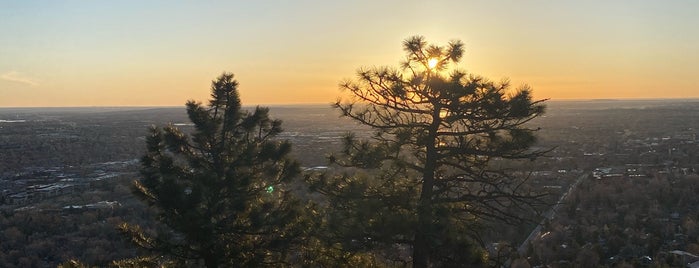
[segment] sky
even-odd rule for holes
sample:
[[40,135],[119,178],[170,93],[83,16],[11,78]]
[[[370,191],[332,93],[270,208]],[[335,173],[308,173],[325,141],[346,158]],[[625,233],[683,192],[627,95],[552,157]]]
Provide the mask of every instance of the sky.
[[376,0],[332,1],[287,0],[265,1],[0,1],[0,107],[107,106],[179,106],[190,100],[207,101],[212,80],[225,71],[235,73],[244,105],[331,103],[343,94],[338,88],[339,82],[354,77],[358,68],[377,66],[397,66],[404,57],[401,42],[410,36],[423,35],[429,43],[445,45],[451,40],[462,40],[466,50],[459,69],[495,80],[510,79],[514,89],[525,84],[533,87],[535,98],[552,100],[630,98],[699,98],[699,1],[556,1],[550,0],[512,1],[380,1]]

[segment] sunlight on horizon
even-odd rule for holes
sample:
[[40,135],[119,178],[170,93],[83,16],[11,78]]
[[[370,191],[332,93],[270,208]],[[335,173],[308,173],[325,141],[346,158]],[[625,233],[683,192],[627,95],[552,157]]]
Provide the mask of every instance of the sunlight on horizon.
[[[496,3],[492,2],[456,3],[437,1],[429,5],[419,2],[409,2],[399,6],[385,2],[314,2],[302,0],[298,2],[201,4],[197,3],[177,3],[165,5],[160,2],[136,5],[132,2],[119,2],[108,6],[101,2],[11,2],[0,4],[3,59],[0,63],[0,107],[33,106],[88,106],[181,105],[189,99],[206,100],[210,81],[224,71],[234,73],[239,81],[243,103],[254,104],[330,103],[343,94],[336,86],[341,80],[354,78],[357,69],[376,66],[398,67],[403,57],[400,43],[409,36],[422,35],[431,43],[445,45],[451,40],[463,40],[465,51],[462,62],[457,68],[496,81],[510,79],[514,88],[524,84],[531,84],[535,98],[566,99],[628,98],[699,98],[699,52],[695,49],[699,44],[699,18],[691,11],[699,9],[699,3],[607,2]],[[438,15],[426,23],[404,15],[418,11]],[[429,62],[429,68],[437,68],[440,62],[436,59]],[[468,27],[457,22],[470,17]]]

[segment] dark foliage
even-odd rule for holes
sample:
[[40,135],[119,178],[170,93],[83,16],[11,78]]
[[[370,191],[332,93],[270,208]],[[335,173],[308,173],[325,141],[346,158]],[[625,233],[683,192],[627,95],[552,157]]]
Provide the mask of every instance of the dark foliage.
[[484,78],[455,70],[447,74],[447,70],[461,60],[464,49],[461,41],[452,41],[446,46],[428,45],[423,37],[411,37],[402,44],[407,56],[400,69],[384,67],[360,70],[357,79],[341,83],[341,88],[350,92],[352,96],[349,100],[340,100],[334,105],[343,115],[375,130],[372,138],[363,141],[350,134],[345,138],[345,145],[340,155],[331,157],[331,161],[343,166],[365,169],[365,173],[310,178],[313,188],[329,198],[328,241],[343,244],[344,251],[378,253],[386,261],[406,262],[411,260],[414,267],[441,266],[455,263],[471,266],[484,262],[483,254],[476,245],[479,226],[487,219],[516,223],[523,219],[512,210],[531,211],[541,196],[521,188],[524,178],[513,176],[493,162],[505,160],[534,159],[544,153],[529,149],[535,142],[534,130],[524,125],[544,112],[543,100],[533,101],[528,86],[510,93],[508,82],[494,83]]
[[284,187],[299,171],[298,163],[286,157],[292,148],[289,143],[272,139],[281,132],[281,121],[269,119],[267,108],[258,107],[252,112],[242,110],[237,88],[238,84],[231,74],[225,73],[212,82],[211,99],[208,106],[192,101],[187,102],[187,113],[195,128],[190,136],[171,125],[162,129],[153,127],[146,139],[147,153],[142,159],[141,179],[134,182],[134,193],[150,205],[157,208],[158,222],[162,224],[156,233],[146,233],[137,226],[123,224],[120,228],[137,245],[172,258],[176,261],[187,266],[203,264],[207,267],[281,265],[293,258],[294,247],[299,237],[306,231],[301,206]]

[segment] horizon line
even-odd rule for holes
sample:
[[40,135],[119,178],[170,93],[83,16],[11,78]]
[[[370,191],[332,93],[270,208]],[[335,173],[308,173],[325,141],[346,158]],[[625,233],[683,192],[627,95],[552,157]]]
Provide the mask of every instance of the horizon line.
[[[565,98],[555,99],[551,98],[547,99],[540,99],[549,102],[558,102],[591,101],[657,101],[688,101],[695,100],[699,101],[699,97],[679,97],[657,98],[646,98],[642,97],[640,98]],[[69,105],[67,106],[0,106],[0,109],[13,109],[36,108],[114,108],[178,108],[186,106],[184,105]],[[296,106],[306,106],[331,105],[335,102],[318,103],[320,102],[310,102],[308,103],[270,103],[248,104],[241,105],[244,107],[264,106],[271,107]]]

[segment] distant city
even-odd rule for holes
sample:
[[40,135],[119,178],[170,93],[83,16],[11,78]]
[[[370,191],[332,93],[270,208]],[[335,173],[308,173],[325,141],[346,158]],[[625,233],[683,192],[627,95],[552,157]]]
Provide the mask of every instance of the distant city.
[[[484,245],[491,256],[504,256],[503,263],[514,265],[524,260],[533,266],[567,267],[574,263],[585,263],[591,266],[611,266],[623,263],[636,266],[681,267],[699,264],[699,145],[699,100],[624,100],[548,101],[546,114],[528,124],[539,129],[536,149],[551,149],[544,158],[514,167],[519,175],[531,177],[527,186],[549,194],[550,207],[533,222],[519,226],[498,225],[486,234]],[[139,176],[139,160],[145,149],[145,136],[149,127],[170,124],[189,132],[192,128],[182,107],[146,107],[112,108],[91,107],[87,108],[0,108],[0,231],[0,267],[51,267],[73,258],[97,265],[106,265],[113,259],[132,257],[140,251],[122,239],[114,226],[121,221],[145,222],[151,212],[130,194],[131,182]],[[328,105],[271,106],[270,116],[283,120],[284,132],[277,138],[292,141],[294,155],[307,171],[320,172],[333,169],[326,157],[340,149],[342,135],[354,131],[359,138],[372,138],[368,129],[342,118]]]

